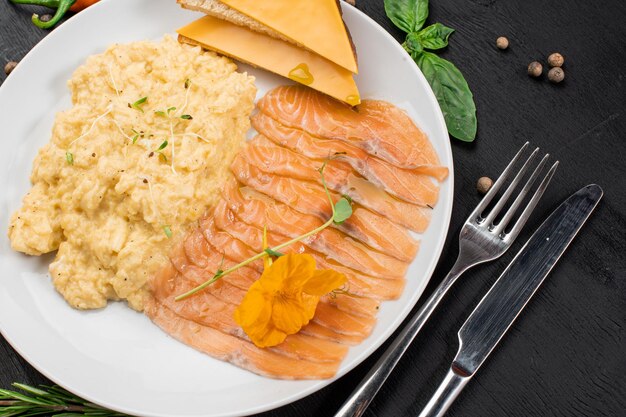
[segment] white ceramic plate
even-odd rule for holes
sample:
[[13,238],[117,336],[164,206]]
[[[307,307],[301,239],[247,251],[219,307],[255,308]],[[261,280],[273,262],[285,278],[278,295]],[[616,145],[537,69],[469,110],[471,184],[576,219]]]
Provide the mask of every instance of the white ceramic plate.
[[[47,267],[53,256],[29,257],[11,251],[7,237],[0,238],[0,330],[9,343],[32,365],[56,383],[95,403],[131,414],[157,416],[227,416],[252,414],[287,404],[324,387],[333,381],[281,381],[264,378],[204,355],[168,337],[144,316],[129,309],[122,303],[113,303],[101,311],[82,312],[70,308],[53,288],[47,275]],[[48,141],[55,113],[71,106],[66,83],[72,73],[89,55],[102,52],[109,44],[148,39],[156,40],[198,17],[197,13],[182,10],[173,0],[105,0],[72,18],[48,36],[32,50],[0,88],[0,182],[4,189],[0,198],[0,228],[4,237],[9,218],[29,188],[29,174],[36,151]],[[388,100],[407,110],[421,128],[428,134],[444,165],[450,167],[450,177],[442,186],[440,199],[416,260],[409,269],[407,287],[400,300],[384,303],[380,311],[378,323],[370,337],[362,344],[351,349],[335,378],[342,376],[361,362],[386,340],[412,309],[432,274],[446,237],[452,206],[453,183],[452,156],[444,120],[436,100],[423,75],[398,43],[369,17],[344,3],[344,16],[358,50],[360,74],[356,77],[362,97]],[[258,97],[286,80],[263,71],[240,66],[257,77]]]

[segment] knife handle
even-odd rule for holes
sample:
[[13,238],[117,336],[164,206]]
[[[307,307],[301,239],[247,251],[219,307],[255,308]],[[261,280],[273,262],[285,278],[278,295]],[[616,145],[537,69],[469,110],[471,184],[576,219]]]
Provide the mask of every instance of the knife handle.
[[419,417],[442,417],[471,378],[471,376],[463,376],[450,369],[443,381],[437,390],[423,410],[419,415]]

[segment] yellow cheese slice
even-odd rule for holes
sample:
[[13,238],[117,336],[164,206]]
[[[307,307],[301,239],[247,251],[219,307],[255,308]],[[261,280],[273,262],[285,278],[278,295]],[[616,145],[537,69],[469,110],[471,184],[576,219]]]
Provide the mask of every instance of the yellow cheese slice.
[[268,70],[306,85],[351,105],[356,105],[360,103],[360,96],[355,82],[350,71],[310,51],[298,47],[288,42],[271,37],[211,16],[205,16],[177,30],[182,42],[196,44],[242,61]]
[[223,3],[256,20],[297,43],[311,50],[354,73],[358,72],[357,61],[348,31],[342,19],[338,0],[219,0]]

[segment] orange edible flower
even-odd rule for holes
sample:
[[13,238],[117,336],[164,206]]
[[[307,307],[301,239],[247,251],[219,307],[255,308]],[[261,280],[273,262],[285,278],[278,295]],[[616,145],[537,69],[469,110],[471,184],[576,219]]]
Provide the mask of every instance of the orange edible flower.
[[312,319],[320,297],[342,286],[347,280],[344,275],[333,270],[317,270],[315,261],[311,255],[305,254],[288,254],[280,257],[269,266],[265,268],[260,278],[252,284],[243,300],[234,313],[235,321],[240,325],[257,347],[268,347],[277,345],[284,341],[287,335],[296,333]]

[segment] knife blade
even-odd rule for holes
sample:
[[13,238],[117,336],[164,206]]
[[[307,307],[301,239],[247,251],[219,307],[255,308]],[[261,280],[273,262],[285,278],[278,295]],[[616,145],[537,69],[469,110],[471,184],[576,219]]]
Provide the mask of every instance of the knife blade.
[[463,388],[484,362],[493,350],[559,259],[590,215],[602,197],[604,191],[597,185],[591,184],[576,192],[557,207],[535,232],[476,307],[458,332],[459,349],[443,382],[420,415],[420,417],[431,417],[443,415]]

